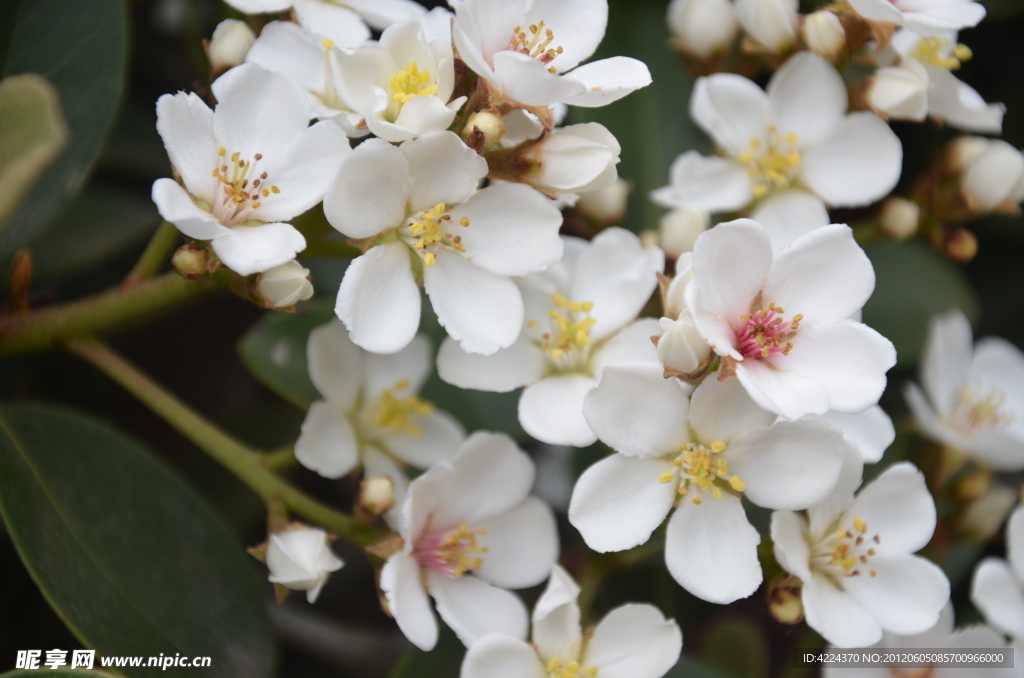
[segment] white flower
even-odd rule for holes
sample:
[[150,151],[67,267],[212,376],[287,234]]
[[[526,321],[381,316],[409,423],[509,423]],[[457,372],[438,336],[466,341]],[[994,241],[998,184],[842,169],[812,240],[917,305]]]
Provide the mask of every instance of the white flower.
[[603,106],[649,84],[652,79],[646,65],[635,59],[620,57],[598,60],[577,68],[580,63],[591,56],[604,36],[608,14],[607,0],[451,0],[456,16],[453,26],[453,39],[461,59],[505,99],[527,106],[547,106],[557,102],[586,107]]
[[677,663],[682,647],[682,635],[677,623],[666,619],[657,608],[647,604],[627,604],[610,611],[585,639],[580,624],[579,587],[560,566],[554,565],[546,588],[533,609],[532,645],[517,639],[494,634],[485,636],[471,646],[463,661],[461,678],[541,677],[562,678],[593,678],[600,675],[615,678],[661,678]]
[[[901,635],[885,632],[881,641],[871,647],[881,651],[919,648],[923,650],[936,650],[940,649],[969,651],[984,648],[1002,649],[1008,647],[1004,638],[990,627],[978,624],[954,631],[954,615],[953,606],[947,603],[941,612],[937,624],[923,633],[912,635]],[[823,670],[823,678],[905,678],[909,675],[925,674],[931,678],[970,678],[979,674],[977,669],[937,666],[914,670],[905,665],[901,667],[893,666],[862,668],[838,668],[826,664]],[[993,678],[1009,678],[1015,674],[1013,669],[993,668],[984,669],[984,675]]]
[[861,412],[853,413],[830,412],[807,415],[801,419],[824,421],[840,431],[846,441],[858,454],[864,463],[876,463],[881,460],[884,453],[896,438],[895,428],[891,419],[880,406],[875,405]]
[[208,46],[209,59],[214,72],[220,72],[243,63],[249,50],[257,38],[247,24],[238,20],[228,19],[219,23],[215,29]]
[[184,235],[197,240],[210,240],[213,250],[227,267],[244,276],[264,271],[292,260],[305,246],[305,238],[286,222],[317,204],[350,146],[338,126],[322,122],[309,127],[310,110],[306,95],[292,80],[251,63],[229,70],[214,87],[220,104],[212,112],[196,94],[163,95],[157,102],[157,127],[173,164],[184,184],[184,189],[171,179],[158,179],[152,187],[152,197],[164,219],[174,224]]
[[866,19],[891,23],[904,27],[920,35],[929,36],[939,35],[977,25],[986,14],[984,6],[971,0],[933,0],[929,2],[921,2],[917,0],[850,0],[853,9]]
[[822,414],[828,411],[855,413],[876,404],[886,384],[885,372],[896,363],[893,344],[872,329],[852,319],[873,291],[875,278],[871,263],[854,240],[850,227],[836,224],[812,230],[775,255],[765,229],[751,220],[743,219],[716,226],[698,239],[693,256],[693,281],[686,289],[686,302],[699,331],[722,359],[727,373],[734,368],[736,376],[757,403],[792,420],[809,413]]
[[672,0],[669,4],[667,18],[669,29],[682,48],[700,58],[707,58],[723,52],[732,44],[738,29],[738,23],[734,7],[729,0]]
[[450,100],[455,84],[454,58],[450,41],[439,40],[427,41],[423,27],[417,20],[395,24],[384,30],[379,42],[336,54],[337,69],[333,70],[335,91],[343,106],[359,113],[372,133],[390,142],[402,142],[427,132],[443,130],[450,126],[465,97]]
[[934,626],[949,597],[949,583],[939,566],[912,554],[928,544],[936,525],[935,504],[926,487],[923,475],[911,464],[904,462],[893,465],[853,497],[861,476],[861,461],[852,454],[845,464],[835,491],[825,501],[808,509],[806,516],[785,510],[773,513],[771,531],[776,558],[785,570],[803,580],[802,600],[808,624],[834,645],[841,647],[865,647],[881,641],[883,631],[905,635],[919,634]]
[[703,339],[695,327],[688,311],[683,311],[676,320],[664,317],[658,321],[663,332],[659,338],[657,345],[657,356],[667,370],[685,374],[694,373],[711,355],[711,348]]
[[301,527],[292,527],[282,532],[270,535],[266,555],[266,563],[269,570],[269,581],[286,587],[293,590],[303,590],[307,592],[307,602],[314,603],[329,577],[330,573],[338,570],[344,565],[343,561],[335,556],[330,548],[326,533],[322,529]]
[[601,232],[591,243],[565,236],[565,257],[548,271],[518,281],[526,306],[521,335],[512,346],[487,357],[471,355],[447,339],[442,345],[437,358],[438,373],[444,381],[463,388],[503,392],[526,386],[519,400],[518,414],[521,425],[532,437],[551,444],[586,446],[597,440],[581,413],[584,396],[596,384],[604,367],[612,363],[628,361],[659,362],[650,337],[660,332],[656,319],[635,320],[657,286],[656,272],[663,270],[664,254],[657,248],[644,249],[636,235],[616,227]]
[[802,30],[807,46],[816,54],[827,59],[834,59],[846,44],[846,34],[838,16],[832,12],[825,10],[810,13],[804,20]]
[[770,80],[767,92],[740,75],[722,73],[698,79],[690,105],[692,117],[714,140],[725,157],[703,157],[693,150],[681,156],[673,163],[670,185],[652,192],[653,201],[666,207],[697,206],[712,212],[741,210],[754,201],[784,189],[796,188],[815,194],[830,207],[864,206],[886,195],[896,184],[901,173],[902,145],[889,126],[871,112],[846,113],[848,104],[847,89],[841,76],[829,62],[809,52],[801,52],[789,58]]
[[258,292],[271,305],[278,308],[284,308],[292,306],[297,302],[307,300],[313,296],[314,290],[312,285],[308,278],[309,270],[303,267],[295,259],[261,273],[258,282]]
[[591,191],[603,188],[613,183],[618,178],[616,166],[619,162],[621,148],[614,135],[599,123],[584,123],[556,129],[524,153],[522,158],[533,165],[523,180],[536,188],[550,195]]
[[698,597],[721,605],[753,594],[763,577],[757,555],[758,533],[749,523],[739,497],[743,494],[754,504],[775,509],[801,510],[821,500],[835,486],[846,445],[839,431],[819,421],[777,422],[777,417],[754,403],[734,380],[719,381],[710,375],[688,399],[688,387],[677,380],[664,378],[660,366],[635,363],[607,367],[598,386],[585,398],[585,418],[603,442],[619,452],[591,466],[577,481],[568,515],[590,548],[599,552],[626,550],[646,542],[679,500],[679,507],[670,520],[665,537],[665,561],[676,582]]
[[697,238],[710,227],[710,216],[707,211],[696,207],[681,207],[665,214],[659,221],[659,232],[661,247],[668,256],[677,256],[692,251]]
[[1012,513],[1006,529],[1007,552],[1008,560],[992,557],[985,558],[978,565],[974,573],[971,590],[971,601],[982,613],[988,623],[1017,641],[1024,639],[1024,551],[1024,507],[1018,506]]
[[225,0],[233,7],[248,14],[282,12],[291,8],[302,26],[332,40],[340,46],[355,46],[369,39],[370,35],[364,21],[376,30],[382,30],[396,22],[414,20],[426,13],[426,8],[413,0]]
[[545,579],[558,556],[558,538],[554,515],[545,503],[528,495],[536,474],[532,461],[506,435],[478,432],[471,436],[451,463],[440,463],[413,481],[401,510],[400,533],[405,542],[403,550],[388,559],[379,578],[391,612],[406,637],[423,650],[431,650],[436,643],[439,630],[427,596],[433,597],[439,614],[468,647],[487,633],[498,633],[523,640],[527,632],[527,612],[519,598],[505,589],[532,587]]
[[999,470],[1012,471],[1024,469],[1024,355],[1013,345],[1001,338],[984,338],[972,351],[972,332],[967,318],[957,309],[932,318],[922,359],[920,376],[924,392],[914,383],[907,383],[905,395],[918,423],[926,435],[944,444],[969,454]]
[[736,13],[745,31],[759,43],[772,52],[779,52],[795,40],[799,21],[798,0],[735,0]]
[[394,353],[410,342],[420,323],[420,297],[416,279],[419,274],[440,323],[467,351],[488,354],[511,345],[519,334],[523,316],[523,299],[511,276],[520,276],[544,269],[560,259],[563,245],[557,234],[562,222],[561,213],[540,193],[520,183],[477,189],[478,182],[487,174],[487,162],[449,131],[430,132],[397,147],[378,139],[363,143],[343,162],[324,200],[324,213],[335,228],[351,238],[367,239],[373,247],[351,263],[341,284],[336,310],[357,345],[378,353]]
[[960,183],[963,194],[970,209],[976,212],[1000,211],[1015,214],[1024,198],[1024,154],[1003,140],[977,137],[964,137],[955,142],[955,149],[969,148],[968,152],[959,154],[964,162]]
[[388,476],[394,485],[395,505],[402,503],[408,483],[403,469],[406,465],[423,470],[454,456],[465,437],[461,425],[448,413],[436,410],[432,404],[417,397],[431,370],[431,349],[426,337],[418,336],[403,350],[393,355],[381,356],[362,351],[349,340],[347,332],[339,320],[333,321],[310,332],[307,347],[309,376],[324,399],[311,404],[295,447],[296,458],[306,467],[327,478],[341,478],[362,464],[365,476]]

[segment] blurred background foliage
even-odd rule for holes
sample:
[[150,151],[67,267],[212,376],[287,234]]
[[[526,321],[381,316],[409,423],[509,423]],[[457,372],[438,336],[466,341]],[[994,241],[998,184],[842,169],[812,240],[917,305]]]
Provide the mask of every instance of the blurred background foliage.
[[[225,657],[215,675],[270,676],[305,676],[455,677],[462,648],[450,633],[430,655],[411,650],[379,606],[368,561],[338,541],[335,548],[348,564],[332,578],[315,607],[296,596],[264,616],[262,601],[271,599],[262,566],[241,556],[241,548],[265,539],[264,508],[255,495],[106,377],[72,356],[55,352],[0,360],[2,400],[52,405],[0,405],[0,503],[11,534],[0,525],[0,581],[5,582],[0,617],[0,670],[12,666],[17,649],[81,648],[82,639],[94,644],[131,635],[139,654],[159,654],[173,647],[218,657],[232,641],[244,657]],[[44,91],[28,113],[8,107],[0,90],[0,163],[5,167],[19,150],[3,140],[3,128],[18,115],[36,122],[53,159],[0,230],[0,265],[8,267],[15,250],[27,246],[36,265],[30,298],[33,307],[77,298],[119,283],[160,221],[148,195],[152,181],[171,172],[155,126],[155,101],[164,92],[208,90],[208,68],[201,45],[220,19],[239,15],[215,0],[6,0],[0,18],[0,73],[42,75],[57,93],[59,116]],[[318,296],[292,316],[263,312],[224,293],[210,294],[187,308],[116,335],[115,348],[200,412],[256,449],[273,450],[296,440],[305,407],[317,395],[305,373],[305,337],[329,316],[346,261],[308,258]],[[529,441],[516,422],[516,395],[461,391],[432,378],[423,395],[461,418],[468,429],[505,430],[518,438],[539,460],[541,492],[562,512],[563,563],[604,578],[589,623],[625,601],[650,601],[679,620],[684,632],[684,658],[670,676],[754,678],[811,675],[791,666],[789,648],[821,642],[805,625],[782,626],[771,621],[763,591],[726,608],[704,603],[679,588],[665,571],[657,541],[617,557],[589,554],[563,515],[572,481],[602,450],[554,450]],[[866,244],[879,280],[863,319],[894,340],[901,357],[882,402],[902,432],[881,465],[912,455],[921,442],[905,433],[902,383],[913,375],[929,316],[956,304],[976,322],[977,336],[999,335],[1024,345],[1024,284],[1019,253],[1024,245],[1024,220],[994,215],[969,225],[979,238],[979,257],[960,268],[922,241]],[[619,172],[635,186],[623,226],[636,231],[655,228],[662,211],[646,199],[647,192],[667,183],[669,165],[681,151],[711,147],[687,115],[691,81],[667,45],[666,0],[611,0],[610,28],[597,56],[630,55],[649,64],[655,84],[605,109],[573,109],[569,122],[599,121],[615,134],[623,148]],[[1024,147],[1024,5],[1022,0],[988,0],[989,19],[960,37],[976,54],[958,74],[987,100],[1007,104],[1003,139]],[[895,124],[907,157],[900,190],[909,186],[954,132],[931,125]],[[944,555],[961,621],[973,620],[965,587],[970,568],[982,552],[1002,553],[1001,544],[955,548]],[[329,504],[351,507],[355,485],[351,479],[334,482],[295,468],[289,478]],[[131,616],[100,614],[101,604],[130,605],[151,602]],[[47,527],[36,535],[19,530],[19,515]],[[428,310],[423,326],[437,344],[443,334]],[[763,533],[769,516],[764,511],[751,516]],[[835,213],[835,221],[857,221],[858,213]],[[59,439],[63,429],[76,431],[72,439]],[[19,540],[25,567],[10,536]]]

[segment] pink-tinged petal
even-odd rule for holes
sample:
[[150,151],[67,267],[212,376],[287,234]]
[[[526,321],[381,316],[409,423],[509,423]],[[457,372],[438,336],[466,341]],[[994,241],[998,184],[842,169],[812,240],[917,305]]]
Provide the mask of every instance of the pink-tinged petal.
[[438,636],[437,621],[431,609],[430,602],[422,583],[419,565],[411,555],[404,553],[398,553],[390,557],[381,571],[380,584],[387,598],[389,610],[405,636],[423,651],[431,651],[436,644]]
[[927,488],[923,474],[909,462],[901,462],[890,467],[877,478],[861,490],[846,512],[851,526],[856,517],[867,523],[869,534],[880,536],[878,552],[883,555],[912,553],[924,547],[930,540],[935,530],[936,518],[935,503]]
[[324,198],[324,213],[331,225],[344,234],[353,238],[371,237],[389,228],[404,225],[407,216],[406,205],[411,191],[410,168],[405,156],[399,149],[381,140],[371,140],[361,144],[343,160],[331,185]]
[[593,353],[590,360],[590,367],[595,378],[600,379],[604,369],[608,366],[623,363],[646,363],[656,365],[661,364],[657,356],[657,350],[652,341],[651,337],[662,334],[662,330],[657,320],[653,318],[640,318],[625,327],[604,341]]
[[190,192],[208,202],[212,202],[218,181],[210,174],[219,165],[218,145],[213,132],[213,112],[196,94],[180,92],[174,95],[166,94],[157,100],[157,128],[172,164],[176,169]]
[[448,251],[438,251],[433,266],[424,266],[424,287],[441,326],[468,352],[489,355],[512,345],[518,336],[523,323],[523,307],[521,294],[515,284],[507,277],[495,274],[476,265],[459,253]]
[[583,402],[588,391],[597,384],[596,380],[582,374],[566,374],[548,377],[526,387],[521,396],[518,407],[518,415],[520,423],[528,434],[540,441],[555,445],[584,447],[594,443],[597,439],[583,416]]
[[410,268],[409,250],[403,243],[393,243],[376,247],[352,261],[345,273],[339,292],[335,309],[337,315],[348,329],[353,343],[369,351],[380,353],[395,353],[409,344],[418,329],[420,317],[420,295]]
[[237,226],[228,233],[212,241],[212,248],[224,265],[241,275],[249,275],[265,271],[294,259],[306,246],[305,238],[291,224],[281,223],[269,223],[256,226]]
[[696,82],[690,105],[691,115],[696,123],[732,156],[737,156],[751,149],[751,140],[756,138],[763,144],[766,140],[768,126],[771,122],[768,98],[764,91],[749,79],[735,74],[721,73],[700,78]]
[[438,613],[464,644],[469,647],[482,637],[494,633],[521,640],[526,638],[528,622],[526,607],[516,595],[506,590],[491,585],[479,578],[468,574],[455,580],[431,569],[426,574],[427,587],[435,601]]
[[581,663],[582,667],[597,666],[602,678],[661,678],[677,663],[682,649],[682,634],[676,622],[666,619],[656,607],[646,604],[627,604],[612,610],[598,624],[587,646],[586,652]]
[[487,174],[487,163],[482,157],[467,146],[454,133],[447,131],[438,131],[422,135],[418,139],[402,144],[400,150],[407,160],[409,173],[412,177],[412,187],[409,199],[409,210],[415,212],[432,209],[440,202],[450,206],[464,202],[476,192],[479,181]]
[[639,459],[613,454],[589,467],[579,478],[574,488],[569,509],[569,521],[582,535],[589,548],[598,552],[623,551],[647,542],[653,532],[664,522],[677,496],[678,482],[660,483],[658,477],[667,472],[672,473],[676,470],[672,462],[661,459]]
[[435,524],[434,515],[452,496],[456,476],[456,472],[451,463],[441,463],[432,467],[409,484],[407,498],[400,510],[399,532],[405,543],[405,551],[412,553],[415,544],[424,534],[427,528],[442,530],[451,526]]
[[787,60],[770,81],[767,90],[772,116],[780,134],[784,136],[791,132],[798,135],[797,148],[808,148],[827,138],[834,127],[842,121],[847,111],[847,90],[842,78],[831,63],[809,51],[799,52]]
[[186,236],[199,240],[209,240],[231,234],[231,230],[220,224],[211,213],[198,207],[186,191],[172,179],[162,178],[154,181],[151,197],[162,217],[173,224]]
[[501,51],[494,55],[493,60],[495,77],[501,82],[503,93],[514,101],[527,106],[545,106],[581,95],[587,91],[587,87],[581,82],[549,72],[547,65],[525,54],[509,51]]
[[687,284],[684,290],[683,295],[685,302],[684,307],[689,310],[691,318],[698,332],[717,355],[724,356],[730,356],[738,361],[744,358],[736,347],[737,341],[735,331],[731,324],[731,315],[718,313],[705,307],[699,300],[699,288],[693,284]]
[[312,404],[303,424],[300,435],[295,445],[295,456],[302,465],[324,477],[337,479],[351,472],[359,463],[359,443],[345,412],[330,402],[318,401]]
[[748,521],[740,499],[732,494],[724,494],[722,499],[715,499],[707,492],[706,499],[700,504],[695,504],[687,495],[670,520],[666,534],[665,554],[668,570],[681,586],[694,595],[709,602],[726,604],[753,594],[761,584],[762,573],[756,550],[761,538]]
[[339,49],[359,47],[371,38],[370,31],[357,14],[349,9],[337,4],[315,0],[294,0],[293,8],[300,25],[332,41]]
[[476,571],[476,575],[496,586],[512,589],[525,588],[539,584],[547,578],[558,556],[559,549],[557,527],[554,514],[546,503],[536,497],[527,497],[523,502],[513,509],[479,524],[487,531],[476,540],[487,552],[482,558],[482,567]]
[[349,412],[354,408],[362,382],[363,366],[363,352],[349,340],[347,328],[338,320],[334,318],[326,324],[316,328],[311,332],[307,341],[307,351],[308,371],[312,382],[325,399],[337,406],[342,412]]
[[727,442],[748,431],[767,428],[777,419],[776,415],[757,405],[744,390],[742,385],[735,379],[720,381],[714,373],[702,382],[694,392],[690,403],[689,424],[699,440],[709,445],[713,440]]
[[932,562],[916,556],[903,555],[899,556],[880,556],[870,559],[868,566],[877,576],[863,575],[843,578],[843,587],[878,623],[886,631],[907,635],[920,633],[927,630],[936,624],[940,612],[949,600],[950,591],[949,582],[942,570]]
[[697,290],[698,304],[720,320],[739,324],[741,315],[749,313],[753,302],[764,286],[772,266],[773,257],[770,239],[762,226],[748,219],[738,220],[718,225],[702,234],[695,243],[693,255],[693,267],[694,279],[691,285]]
[[487,356],[464,352],[452,338],[445,338],[437,357],[437,369],[441,380],[464,389],[473,389],[485,391],[508,392],[540,380],[546,373],[549,363],[543,352],[533,343],[521,335],[519,339],[509,347]]
[[773,248],[776,253],[792,244],[799,238],[818,228],[829,225],[830,218],[823,202],[816,195],[803,190],[796,189],[776,193],[757,206],[750,218],[763,225],[771,240]]
[[971,325],[960,309],[953,309],[943,314],[933,317],[929,323],[929,330],[923,352],[921,366],[921,382],[931,402],[941,416],[950,416],[958,405],[961,390],[969,383],[973,356]]
[[585,107],[596,107],[603,106],[618,100],[638,89],[645,87],[653,81],[646,65],[641,61],[626,57],[618,56],[589,63],[574,70],[566,76],[583,84],[586,88],[586,93],[564,100],[569,105]]
[[981,561],[975,571],[971,589],[971,601],[982,613],[989,624],[1012,637],[1019,638],[1024,636],[1024,593],[1021,588],[1020,580],[1015,577],[1007,562],[1001,559],[990,557]]
[[868,205],[888,194],[896,185],[901,174],[903,153],[901,142],[886,123],[871,112],[864,111],[850,114],[834,128],[828,138],[803,152],[800,174],[801,181],[832,207],[856,207]]
[[870,613],[858,604],[854,598],[840,588],[830,579],[820,574],[813,574],[809,581],[805,581],[802,591],[802,600],[808,625],[837,647],[870,647],[881,640],[883,632],[878,623]]
[[521,640],[496,634],[490,634],[482,637],[470,647],[463,661],[460,674],[461,678],[548,678],[549,675],[534,649]]
[[810,563],[810,550],[805,535],[805,521],[799,514],[787,511],[774,511],[771,518],[771,537],[776,559],[783,569],[805,581],[811,579]]
[[688,151],[677,158],[671,167],[671,184],[650,193],[652,201],[664,207],[673,208],[691,207],[713,212],[727,212],[742,209],[753,200],[753,182],[744,167],[733,160],[716,156],[702,156],[698,151]]

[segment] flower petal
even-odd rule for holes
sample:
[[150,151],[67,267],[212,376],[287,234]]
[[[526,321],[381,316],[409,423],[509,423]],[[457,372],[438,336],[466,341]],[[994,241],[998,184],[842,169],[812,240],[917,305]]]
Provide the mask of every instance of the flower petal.
[[938,621],[940,612],[949,600],[950,592],[949,582],[942,570],[932,562],[916,556],[879,556],[870,559],[869,566],[878,576],[857,576],[844,578],[843,587],[886,631],[906,635],[920,633],[929,629]]
[[307,243],[301,233],[288,223],[268,223],[257,226],[240,226],[233,228],[231,232],[213,240],[211,246],[224,265],[242,276],[262,272],[293,260],[297,253],[305,249]]
[[757,405],[747,394],[740,383],[734,379],[721,381],[713,374],[698,386],[690,402],[689,425],[696,434],[699,440],[708,444],[714,441],[727,442],[748,431],[767,428],[776,420],[776,415]]
[[559,549],[557,528],[554,514],[546,503],[536,497],[528,497],[514,509],[478,524],[487,531],[478,538],[478,543],[488,551],[483,557],[482,567],[475,574],[482,579],[502,588],[517,589],[535,586],[547,578],[558,556]]
[[650,71],[644,63],[636,59],[621,56],[617,56],[592,62],[575,69],[566,77],[581,83],[586,87],[586,92],[564,100],[566,104],[584,107],[596,107],[603,106],[618,100],[638,89],[648,86],[652,81]]
[[[740,316],[749,312],[755,297],[761,292],[772,266],[773,256],[770,238],[761,225],[748,219],[741,219],[718,225],[702,234],[695,243],[693,257],[694,286],[701,306],[721,320],[739,323]],[[721,354],[724,347],[713,346]]]
[[744,361],[736,367],[736,377],[750,396],[759,406],[779,414],[787,419],[797,419],[809,413],[822,413],[829,408],[828,392],[823,385],[819,383],[813,374],[806,375],[794,370],[777,368],[766,360],[751,360]]
[[371,446],[366,446],[360,450],[363,463],[363,479],[386,477],[390,479],[392,483],[394,502],[392,506],[384,515],[384,519],[391,528],[397,531],[400,527],[402,506],[408,494],[409,480],[404,471],[394,459],[388,455]]
[[555,74],[549,72],[547,65],[525,54],[511,51],[501,51],[494,55],[493,60],[495,76],[501,84],[504,94],[514,101],[526,106],[546,106],[587,93],[587,86],[582,82]]
[[879,553],[884,555],[913,553],[924,547],[930,540],[934,532],[936,523],[936,512],[935,503],[927,488],[923,474],[914,466],[906,461],[893,465],[860,491],[851,506],[847,509],[843,527],[852,527],[853,519],[858,517],[867,524],[869,532],[880,536],[880,544],[876,547]]
[[157,100],[157,130],[163,141],[171,162],[190,192],[208,202],[212,202],[218,181],[210,174],[219,165],[218,145],[213,132],[213,112],[197,94],[180,92],[174,95],[164,94]]
[[[371,132],[381,138],[394,143],[406,141],[430,133],[444,131],[450,126],[455,117],[458,107],[450,107],[437,96],[417,96],[402,105],[401,111],[394,122],[390,122],[382,117],[384,106],[374,105],[381,113],[366,116],[366,124]],[[386,99],[376,100],[385,105]]]
[[661,678],[677,663],[682,649],[682,633],[675,621],[667,620],[656,607],[646,604],[627,604],[612,610],[598,624],[589,642],[581,666],[599,666],[599,674],[604,678]]
[[231,230],[220,224],[211,213],[198,207],[186,191],[172,179],[162,178],[156,180],[153,185],[151,196],[161,216],[173,224],[185,236],[199,240],[209,240],[231,234]]
[[442,461],[450,460],[457,452],[465,437],[465,433],[460,423],[452,415],[442,411],[435,411],[427,415],[413,415],[410,420],[420,431],[420,435],[409,435],[401,433],[387,435],[380,439],[381,444],[395,457],[417,468],[426,469]]
[[359,145],[341,164],[330,188],[325,195],[323,208],[328,221],[339,231],[352,238],[367,238],[393,227],[404,225],[407,216],[406,205],[411,189],[409,166],[404,154],[397,148],[381,140],[370,140]]
[[522,335],[511,346],[486,356],[464,352],[452,338],[446,338],[442,344],[437,357],[438,374],[442,380],[460,388],[499,392],[507,392],[540,380],[546,372],[549,364],[543,352],[533,343]]
[[713,212],[727,212],[742,209],[753,200],[753,182],[744,167],[731,159],[714,156],[704,156],[692,149],[678,157],[671,167],[671,185],[656,190],[651,193],[651,200],[661,206],[671,208],[691,207]]
[[864,465],[859,456],[851,446],[847,445],[844,450],[843,462],[838,479],[834,488],[824,499],[807,510],[809,539],[816,542],[820,541],[825,537],[826,531],[832,528],[834,523],[838,520],[853,501],[857,490],[861,485]]
[[657,354],[657,350],[652,341],[653,336],[660,335],[663,331],[655,318],[639,318],[610,337],[596,348],[590,359],[590,368],[595,377],[599,380],[606,366],[623,363],[647,363],[657,365],[661,364]]
[[1024,637],[1024,593],[1018,580],[1005,560],[989,557],[981,561],[975,571],[971,589],[971,601],[982,613],[989,624],[1015,638]]
[[780,134],[786,136],[790,131],[798,135],[797,148],[811,147],[827,138],[834,127],[842,121],[847,110],[848,99],[845,83],[832,64],[809,51],[799,52],[788,59],[774,75],[768,85],[767,92],[772,116]]
[[358,47],[371,38],[370,31],[357,14],[349,9],[338,4],[313,0],[294,0],[293,8],[299,23],[304,27],[332,41],[338,48],[349,48]]
[[947,70],[939,67],[926,67],[931,85],[928,94],[928,103],[929,113],[942,119],[947,123],[958,128],[968,131],[999,135],[1002,130],[1002,122],[1006,107],[1001,103],[989,104],[972,88],[958,79]]
[[409,199],[410,212],[417,212],[434,208],[439,202],[452,205],[466,201],[475,193],[479,182],[487,173],[487,163],[483,158],[463,143],[455,133],[447,131],[438,131],[421,135],[418,139],[404,143],[399,147],[408,162],[408,171],[412,178],[412,187]]
[[1006,529],[1006,535],[1008,559],[1018,579],[1024,581],[1024,507],[1019,506],[1011,513]]
[[577,603],[580,588],[567,572],[556,563],[551,569],[551,573],[545,590],[534,606],[532,617],[532,641],[543,661],[558,657],[579,657],[582,641],[582,633],[580,623],[580,609]]
[[810,550],[804,534],[804,528],[806,524],[799,514],[788,511],[774,511],[771,517],[771,536],[776,560],[783,569],[805,581],[811,579],[810,563]]
[[397,553],[388,559],[381,572],[380,585],[387,598],[389,610],[405,636],[423,651],[431,651],[436,644],[438,636],[438,625],[422,583],[419,565],[415,558],[405,553]]
[[317,401],[312,404],[304,422],[298,439],[295,444],[295,456],[302,465],[325,477],[335,479],[347,474],[359,464],[359,444],[351,425],[343,412],[329,402]]
[[391,391],[396,395],[414,394],[419,392],[431,373],[431,363],[432,347],[429,339],[424,334],[418,334],[400,351],[392,355],[369,354],[365,356],[365,366],[363,374],[364,386],[364,400],[369,403],[375,402],[385,390]]
[[895,430],[892,420],[880,406],[876,405],[858,413],[848,413],[828,412],[818,415],[809,415],[810,418],[826,422],[840,430],[845,440],[855,448],[865,463],[876,463],[880,461],[885,451],[895,440]]
[[470,647],[463,660],[460,678],[548,678],[548,674],[534,649],[521,640],[496,634],[490,634],[482,637]]
[[[556,40],[551,46],[560,45],[564,50],[549,63],[561,73],[572,68],[592,55],[605,35],[608,17],[608,0],[534,0],[525,4],[527,11],[513,23],[505,27],[506,31],[517,24],[525,27],[543,20],[546,26],[551,28]],[[488,12],[492,12],[493,3],[485,4]],[[507,32],[501,36],[507,42],[510,36]]]
[[516,595],[506,590],[491,585],[479,578],[468,574],[455,580],[433,570],[428,570],[426,576],[427,587],[435,601],[438,613],[468,648],[485,635],[495,633],[524,641],[527,633],[528,619],[526,607]]
[[912,382],[906,382],[904,390],[904,397],[911,411],[922,434],[957,449],[968,449],[970,446],[964,438],[945,424],[939,417],[921,389]]
[[882,629],[872,615],[857,603],[855,599],[822,574],[813,574],[809,581],[805,581],[802,591],[802,600],[808,625],[837,647],[870,647],[882,639]]
[[830,220],[826,207],[819,197],[806,191],[797,189],[775,193],[757,206],[750,218],[763,225],[771,240],[773,249],[777,253],[792,244],[799,238],[820,227],[828,226]]
[[369,351],[380,353],[395,353],[407,345],[415,335],[420,322],[420,295],[410,268],[408,247],[399,242],[376,247],[352,261],[345,273],[339,292],[335,309],[337,315],[347,326],[353,343]]
[[538,440],[554,445],[584,447],[594,443],[597,439],[583,416],[583,403],[587,392],[597,384],[596,380],[583,374],[563,374],[545,378],[526,387],[519,400],[518,415],[520,423],[527,433]]
[[[929,36],[941,35],[964,28],[976,26],[986,15],[986,8],[978,2],[940,2],[923,4],[906,2],[901,3],[904,9],[903,18],[903,24],[908,29],[920,35]],[[923,11],[912,11],[915,5]]]
[[921,364],[921,381],[930,401],[941,416],[952,414],[958,403],[962,388],[969,383],[973,355],[971,325],[960,309],[953,309],[943,314],[933,317],[930,321]]
[[263,27],[258,38],[246,55],[246,61],[258,64],[269,70],[279,72],[293,79],[307,90],[319,92],[324,86],[325,55],[321,40],[297,24],[289,21],[272,21]]
[[750,150],[752,139],[758,139],[762,144],[766,141],[767,131],[770,121],[769,100],[764,91],[749,79],[735,74],[720,73],[700,78],[696,81],[690,103],[691,115],[695,122],[733,157]]

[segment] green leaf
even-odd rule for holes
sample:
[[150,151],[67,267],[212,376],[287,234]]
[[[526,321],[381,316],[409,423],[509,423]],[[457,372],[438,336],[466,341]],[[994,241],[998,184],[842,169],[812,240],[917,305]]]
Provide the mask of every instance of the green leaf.
[[0,85],[0,118],[4,123],[0,130],[0,226],[13,211],[40,175],[54,160],[67,141],[67,126],[61,112],[58,94],[51,84],[38,75],[28,74],[4,78]]
[[[242,548],[219,520],[189,487],[152,458],[152,454],[106,425],[62,408],[39,404],[6,404],[0,407],[0,511],[20,557],[51,606],[81,642],[104,656],[153,656],[175,654],[212,657],[210,669],[175,669],[174,675],[234,678],[268,678],[273,672],[275,654],[262,586]],[[128,677],[167,676],[157,668],[121,669]]]
[[122,93],[126,62],[126,11],[122,0],[33,0],[20,3],[14,18],[15,26],[6,63],[6,75],[36,72],[55,86],[70,129],[70,142],[55,163],[44,172],[0,232],[0,257],[10,254],[51,223],[61,207],[80,188],[101,148],[114,120]]
[[438,643],[431,652],[425,652],[411,645],[402,653],[391,672],[388,678],[459,678],[461,665],[465,652],[465,648],[452,631],[445,625],[441,623]]
[[705,663],[724,675],[739,678],[766,678],[770,664],[770,654],[767,641],[761,628],[752,620],[745,618],[730,618],[715,624],[706,634],[700,654]]
[[865,249],[875,268],[876,284],[874,293],[865,306],[863,312],[863,321],[891,340],[896,347],[899,367],[909,367],[917,363],[923,347],[929,320],[932,316],[955,307],[961,309],[973,321],[978,316],[978,300],[965,275],[962,271],[923,242],[914,240],[899,243],[868,244]]
[[667,673],[664,678],[729,678],[729,674],[720,671],[690,656],[684,652],[679,661],[674,668]]

